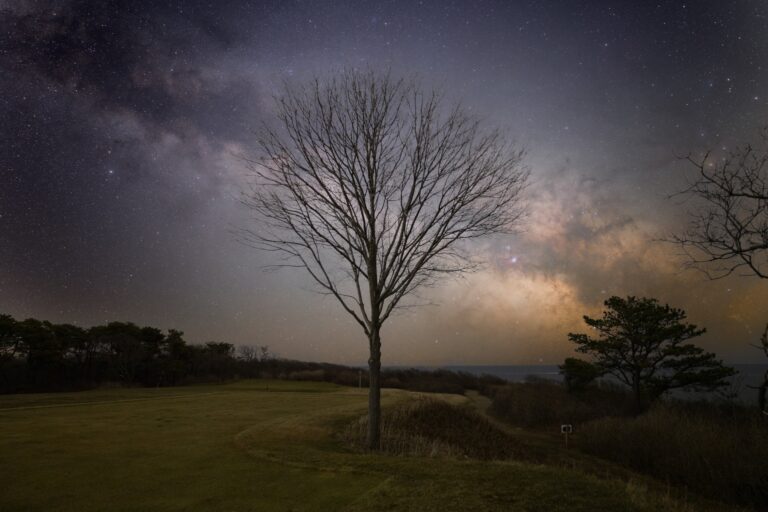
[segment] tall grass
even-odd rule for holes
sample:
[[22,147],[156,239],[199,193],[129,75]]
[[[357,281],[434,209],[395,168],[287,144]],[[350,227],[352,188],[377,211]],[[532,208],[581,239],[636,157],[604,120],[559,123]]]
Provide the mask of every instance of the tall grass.
[[580,394],[569,393],[563,385],[557,382],[538,379],[532,379],[524,383],[511,383],[496,388],[492,395],[491,414],[512,425],[531,428],[540,428],[553,427],[565,423],[577,425],[600,417],[627,415],[632,409],[632,404],[627,394],[608,384],[591,387]]
[[590,422],[583,426],[578,434],[578,446],[584,451],[632,468],[673,484],[684,486],[705,496],[734,503],[753,506],[761,510],[768,510],[768,422],[756,415],[747,413],[724,415],[713,407],[695,407],[677,403],[656,406],[644,415],[634,418],[604,418]]
[[[399,405],[383,412],[381,423],[381,449],[386,452],[397,455],[437,457],[441,456],[458,457],[467,457],[486,460],[495,459],[526,458],[521,447],[505,433],[475,411],[466,406],[454,405],[441,400],[422,398]],[[363,416],[347,426],[343,433],[345,440],[357,449],[364,449],[368,424],[368,416]]]

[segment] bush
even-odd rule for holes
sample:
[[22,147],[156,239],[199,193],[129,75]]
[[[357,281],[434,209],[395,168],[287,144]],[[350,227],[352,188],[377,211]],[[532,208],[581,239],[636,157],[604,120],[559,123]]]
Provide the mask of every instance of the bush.
[[512,383],[496,388],[492,396],[491,414],[506,422],[520,427],[553,427],[563,423],[578,424],[601,417],[623,415],[628,414],[632,409],[632,404],[627,394],[606,383],[599,386],[592,386],[582,393],[569,393],[563,385],[557,382],[539,379],[532,379],[525,383]]
[[745,412],[727,415],[713,406],[675,403],[657,406],[644,415],[634,418],[606,418],[594,421],[582,427],[577,444],[584,451],[627,466],[669,482],[687,487],[709,497],[758,508],[764,511],[768,506],[768,425],[762,417]]
[[564,364],[559,366],[559,371],[563,376],[565,385],[568,390],[572,392],[584,391],[588,386],[601,376],[602,372],[599,367],[587,361],[576,358],[566,358]]
[[[384,411],[381,420],[381,449],[390,454],[433,457],[438,456],[469,457],[486,460],[495,459],[524,458],[523,449],[505,433],[475,411],[466,406],[453,405],[441,400],[422,398]],[[364,449],[366,441],[368,419],[367,415],[348,425],[342,434],[345,441],[357,449]]]

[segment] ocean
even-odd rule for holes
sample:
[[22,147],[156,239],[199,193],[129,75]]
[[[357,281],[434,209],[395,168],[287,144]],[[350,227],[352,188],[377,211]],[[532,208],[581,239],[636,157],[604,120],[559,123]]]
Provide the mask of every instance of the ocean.
[[[532,376],[559,381],[563,381],[557,365],[479,365],[472,366],[464,365],[450,365],[440,367],[448,370],[465,372],[477,375],[486,374],[497,376],[512,382],[521,382]],[[762,382],[764,374],[768,369],[768,364],[734,364],[730,365],[739,373],[732,378],[729,392],[733,393],[741,401],[747,403],[754,403],[757,399],[757,391],[750,386],[757,386]],[[675,392],[676,397],[684,398],[713,397],[713,393],[701,393]]]

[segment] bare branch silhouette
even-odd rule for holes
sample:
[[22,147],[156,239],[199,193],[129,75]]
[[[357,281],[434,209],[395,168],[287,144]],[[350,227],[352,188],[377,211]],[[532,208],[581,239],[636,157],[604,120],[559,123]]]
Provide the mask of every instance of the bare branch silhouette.
[[[729,152],[720,159],[714,159],[708,151],[701,160],[695,160],[689,155],[684,158],[696,168],[696,178],[683,190],[676,194],[692,200],[696,208],[691,214],[688,230],[667,240],[680,246],[686,258],[686,266],[703,271],[710,279],[719,279],[736,273],[768,280],[768,126],[761,131],[762,147],[756,148],[748,144]],[[766,414],[766,395],[768,391],[768,372],[766,372],[762,384],[757,388],[759,408]],[[768,325],[758,347],[768,356]]]
[[508,145],[498,131],[482,130],[480,123],[459,107],[445,109],[439,94],[422,90],[417,83],[374,72],[347,71],[326,82],[316,79],[307,85],[286,88],[285,94],[277,100],[279,129],[266,129],[260,142],[264,157],[249,161],[256,177],[242,202],[258,215],[258,229],[244,231],[244,238],[253,246],[285,256],[281,265],[303,267],[326,294],[332,295],[363,329],[369,341],[371,382],[369,443],[372,450],[378,447],[380,328],[405,298],[420,288],[435,284],[441,276],[471,271],[478,265],[463,242],[492,234],[512,233],[524,214],[522,195],[529,172],[522,166],[523,152]]
[[768,127],[761,132],[764,149],[757,149],[750,145],[733,150],[720,159],[716,159],[708,152],[700,161],[688,156],[684,158],[696,168],[696,177],[689,186],[677,194],[691,200],[694,206],[689,225],[684,232],[672,236],[669,240],[679,245],[686,258],[686,266],[703,271],[710,279],[718,279],[736,273],[768,279]]

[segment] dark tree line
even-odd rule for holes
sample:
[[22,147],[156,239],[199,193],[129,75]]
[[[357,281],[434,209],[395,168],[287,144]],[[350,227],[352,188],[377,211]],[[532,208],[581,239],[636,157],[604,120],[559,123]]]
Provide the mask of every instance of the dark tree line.
[[270,356],[265,347],[260,348],[242,347],[237,358],[233,344],[220,342],[209,342],[202,345],[191,344],[184,340],[182,332],[171,329],[166,332],[154,327],[142,327],[129,322],[116,322],[85,328],[69,324],[56,324],[31,318],[20,321],[9,315],[0,315],[0,392],[48,391],[84,389],[108,383],[115,383],[123,385],[170,386],[192,383],[228,380],[239,376],[256,377]]
[[[0,393],[79,390],[105,385],[144,386],[175,386],[198,383],[227,381],[242,378],[262,378],[328,382],[342,385],[369,388],[369,373],[363,369],[334,364],[296,361],[274,357],[266,346],[235,346],[229,343],[209,342],[202,345],[191,344],[184,340],[182,331],[171,329],[165,332],[153,327],[142,327],[129,322],[113,322],[88,328],[31,319],[19,321],[8,315],[0,315]],[[393,369],[382,370],[381,377],[383,386],[426,392],[463,393],[468,389],[481,391],[491,386],[504,384],[505,380],[488,375],[479,376],[444,370]]]

